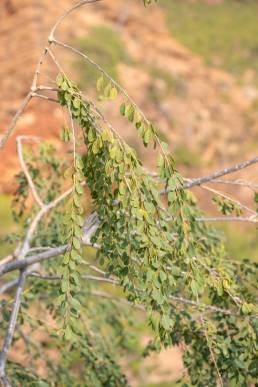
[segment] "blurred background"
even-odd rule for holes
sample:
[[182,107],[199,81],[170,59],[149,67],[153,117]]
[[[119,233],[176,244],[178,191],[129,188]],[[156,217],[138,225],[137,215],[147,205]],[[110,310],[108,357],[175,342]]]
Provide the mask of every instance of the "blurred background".
[[[58,32],[58,38],[86,52],[124,87],[152,121],[157,124],[161,135],[168,143],[181,173],[187,177],[198,177],[257,155],[258,131],[258,0],[160,0],[158,4],[145,9],[141,0],[104,0],[99,3],[84,7],[67,19]],[[0,135],[5,131],[10,120],[29,89],[37,61],[47,41],[49,30],[59,15],[76,2],[69,0],[1,0],[0,7]],[[183,370],[180,349],[171,349],[140,363],[133,359],[127,367],[132,386],[173,386],[176,378],[181,375]],[[33,134],[56,143],[60,147],[59,135],[63,119],[62,111],[58,107],[39,100],[33,100],[20,120],[15,134]],[[15,187],[12,179],[18,170],[18,162],[15,150],[15,136],[14,134],[1,154],[0,173],[0,236],[14,229],[10,210],[11,194]],[[216,226],[225,233],[230,253],[237,261],[246,258],[258,259],[257,227],[236,223]],[[55,49],[57,57],[65,70],[89,96],[94,97],[94,89],[98,74],[94,69],[63,49]],[[128,143],[136,149],[139,156],[150,170],[156,165],[154,155],[139,144],[134,131],[117,113],[117,109],[110,108],[110,103],[102,103],[101,108]],[[243,187],[223,187],[223,191],[249,205],[253,205],[253,192]],[[40,84],[52,86],[56,76],[56,69],[51,61],[46,61]],[[210,214],[216,214],[216,209],[211,202],[211,197],[197,188],[196,192],[202,208]],[[258,167],[252,167],[234,175],[234,179],[238,178],[258,184]],[[0,257],[8,253],[12,248],[7,244],[0,241]],[[148,332],[142,331],[143,341],[148,338]]]

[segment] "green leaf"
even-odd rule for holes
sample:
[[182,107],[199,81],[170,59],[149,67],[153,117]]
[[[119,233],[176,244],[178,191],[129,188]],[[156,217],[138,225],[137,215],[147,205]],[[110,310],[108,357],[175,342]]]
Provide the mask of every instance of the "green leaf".
[[68,279],[64,278],[63,278],[61,282],[61,289],[63,293],[66,293],[69,287],[69,283]]
[[126,186],[124,182],[123,181],[119,183],[119,193],[122,195],[124,195],[126,191]]
[[64,172],[64,177],[67,178],[71,176],[73,172],[73,169],[74,168],[71,167],[67,168]]
[[79,98],[75,97],[73,101],[73,104],[74,108],[79,109],[81,104],[81,102]]
[[65,328],[64,333],[64,338],[67,340],[71,340],[73,336],[73,333],[70,326],[68,324]]
[[113,87],[110,92],[109,98],[110,97],[112,100],[116,99],[116,98],[118,94],[118,92],[116,88],[117,87]]
[[112,160],[113,158],[113,161],[116,157],[117,148],[118,147],[114,146],[113,147],[109,149],[109,154]]
[[71,306],[76,310],[79,311],[81,307],[81,305],[79,301],[79,300],[76,299],[72,297],[70,297],[69,301]]
[[79,207],[77,208],[81,207],[81,201],[79,196],[75,195],[73,197],[73,201],[76,207]]
[[104,92],[104,96],[107,98],[111,97],[110,96],[111,90],[112,88],[112,84],[110,83],[105,87]]
[[83,194],[83,186],[79,183],[81,182],[76,181],[75,187],[76,191],[79,195]]
[[70,259],[70,255],[69,252],[65,252],[67,253],[65,254],[63,260],[63,264],[66,265],[68,264]]
[[92,151],[94,155],[98,154],[98,153],[100,149],[98,139],[96,139],[93,143],[92,147]]
[[134,121],[135,108],[134,107],[131,103],[126,109],[125,114],[129,121],[132,122]]
[[198,296],[198,283],[194,280],[192,280],[191,283],[191,289],[194,296]]
[[167,276],[165,272],[164,271],[160,271],[159,275],[161,282],[164,282],[167,278]]
[[72,242],[75,249],[78,250],[80,249],[81,245],[79,240],[75,237],[74,237]]
[[63,76],[60,72],[57,76],[56,80],[56,84],[60,87],[61,87],[64,79],[63,80]]
[[126,107],[125,103],[122,103],[120,107],[120,112],[122,116],[125,116],[126,108]]
[[71,258],[75,261],[81,261],[81,256],[78,252],[77,250],[72,250],[71,253]]
[[101,91],[103,89],[104,85],[104,79],[103,74],[97,81],[96,86],[98,91]]
[[81,170],[83,169],[84,165],[82,160],[81,157],[76,157],[76,162],[75,163],[77,168]]
[[251,313],[254,309],[254,305],[250,303],[243,303],[241,310],[244,315],[247,315]]
[[88,136],[87,137],[89,142],[92,143],[95,139],[96,137],[95,132],[91,127],[88,132]]
[[173,319],[172,321],[168,315],[163,315],[161,321],[161,323],[164,329],[166,330],[170,330],[172,328],[173,324]]

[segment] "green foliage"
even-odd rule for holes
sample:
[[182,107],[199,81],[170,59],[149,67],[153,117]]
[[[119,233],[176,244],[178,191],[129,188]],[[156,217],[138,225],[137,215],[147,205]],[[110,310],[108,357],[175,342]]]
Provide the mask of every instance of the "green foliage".
[[[84,182],[88,186],[94,207],[100,223],[90,242],[100,245],[94,261],[99,264],[107,277],[113,277],[130,303],[144,307],[149,325],[154,333],[154,341],[146,348],[145,355],[164,346],[185,345],[184,361],[191,383],[199,386],[216,384],[220,377],[227,382],[245,386],[257,377],[256,350],[257,321],[255,317],[255,289],[251,286],[256,280],[258,270],[247,261],[240,265],[229,260],[222,240],[214,230],[205,224],[195,221],[201,215],[193,195],[183,189],[183,179],[176,169],[166,144],[162,142],[154,125],[149,122],[137,106],[125,95],[119,111],[135,128],[145,146],[151,145],[158,148],[157,169],[159,180],[149,175],[142,166],[133,149],[123,142],[117,133],[103,121],[92,104],[83,98],[77,86],[62,74],[57,76],[58,96],[61,106],[65,107],[81,129],[86,153],[83,158],[77,149],[78,140],[82,151],[82,144],[75,128],[63,128],[61,137],[73,150],[67,159],[69,163],[57,157],[52,147],[40,145],[38,158],[33,152],[28,152],[26,159],[30,172],[46,204],[60,192],[63,180],[72,187],[70,196],[40,223],[39,231],[32,241],[32,246],[58,246],[62,243],[67,243],[67,252],[56,260],[43,263],[43,268],[49,275],[62,277],[59,282],[33,278],[33,286],[24,296],[19,326],[28,325],[32,331],[42,326],[51,337],[51,345],[57,348],[60,354],[59,361],[52,363],[46,361],[47,379],[65,386],[75,385],[100,386],[126,386],[127,382],[117,361],[125,351],[131,351],[128,332],[130,319],[126,308],[113,303],[110,299],[103,300],[93,297],[97,286],[84,279],[88,269],[81,243],[83,212]],[[17,221],[22,221],[26,232],[27,224],[24,219],[29,219],[36,212],[28,199],[28,189],[23,175],[19,173],[17,190],[19,197],[15,200]],[[9,363],[8,371],[16,384],[28,379],[40,383],[46,383],[37,374],[36,360],[42,355],[42,346],[30,345],[29,350],[34,352],[35,361],[31,365],[31,370],[24,370],[24,376],[15,370],[16,364]],[[122,89],[109,78],[101,77],[97,84],[98,93],[106,98],[122,97]],[[31,317],[28,305],[33,301],[39,303],[56,321],[57,329],[51,329],[41,319]],[[2,305],[5,318],[0,322],[1,332],[5,331],[10,313],[10,302]],[[167,193],[165,202],[160,191],[160,181],[164,181]],[[47,186],[42,183],[47,175]],[[61,222],[63,241],[60,235]]]
[[224,215],[229,215],[235,213],[236,216],[240,216],[242,213],[242,209],[239,204],[233,201],[229,198],[221,198],[223,197],[216,195],[213,199],[213,201],[217,206],[220,212]]
[[[84,151],[77,131],[73,126],[63,128],[61,137],[72,149],[66,161],[62,160],[51,146],[40,145],[38,157],[32,151],[25,154],[29,170],[44,202],[48,203],[60,193],[63,182],[72,187],[70,195],[50,214],[43,219],[30,246],[58,246],[62,243],[67,243],[67,251],[61,258],[41,264],[44,271],[54,279],[62,277],[60,281],[33,278],[33,285],[24,293],[18,327],[28,326],[31,332],[39,327],[43,328],[51,338],[51,343],[59,352],[59,360],[52,363],[46,360],[47,380],[51,380],[52,385],[112,386],[121,387],[128,384],[118,363],[119,358],[132,350],[129,342],[130,316],[125,307],[108,299],[97,298],[96,287],[84,279],[89,277],[89,262],[85,262],[85,256],[81,244],[83,217],[84,183],[89,188],[94,209],[98,215],[99,225],[90,242],[99,246],[94,263],[101,265],[101,271],[121,288],[122,293],[132,305],[141,305],[146,313],[148,324],[154,333],[154,341],[145,349],[145,355],[164,346],[183,345],[185,349],[183,358],[190,382],[196,386],[216,385],[220,377],[227,383],[245,386],[257,379],[256,347],[257,325],[255,304],[256,294],[257,267],[246,261],[241,264],[230,260],[222,240],[215,230],[195,220],[201,216],[194,195],[183,189],[183,179],[176,169],[166,143],[162,142],[155,127],[128,96],[123,96],[123,90],[109,78],[101,77],[97,84],[98,93],[106,98],[124,97],[119,111],[135,128],[144,145],[158,148],[157,167],[158,179],[151,176],[145,171],[135,153],[103,119],[92,104],[82,96],[77,86],[64,75],[60,73],[57,78],[59,105],[66,107],[73,121],[77,122],[83,137]],[[28,351],[33,351],[33,360],[29,369],[20,371],[14,363],[8,363],[8,373],[12,376],[14,383],[47,383],[37,375],[37,361],[42,355],[42,347],[30,343]],[[14,202],[17,221],[22,222],[25,233],[28,226],[26,219],[31,219],[35,212],[35,206],[31,205],[28,194],[28,187],[23,174],[19,174],[16,198]],[[56,321],[56,329],[51,328],[36,316],[32,318],[28,304],[35,301]],[[5,332],[10,314],[11,303],[7,302],[2,305],[4,319],[0,322],[1,334]],[[219,203],[225,213],[238,210],[225,201]],[[160,189],[160,181],[164,182],[166,190],[166,201]]]
[[82,157],[75,155],[74,163],[72,173],[73,185],[73,189],[70,200],[66,204],[66,212],[64,218],[65,229],[64,238],[64,243],[69,243],[69,248],[63,258],[63,264],[59,271],[62,276],[61,287],[61,294],[59,297],[59,301],[61,305],[60,311],[61,315],[64,319],[64,334],[66,339],[72,339],[74,331],[76,332],[76,328],[80,307],[80,302],[74,297],[80,288],[80,274],[78,271],[78,267],[82,261],[82,250],[81,243],[83,220],[82,196],[83,192],[83,187],[82,183],[84,178],[82,171],[83,167]]
[[235,74],[243,74],[245,70],[252,68],[256,70],[256,80],[258,71],[257,62],[258,28],[256,16],[258,11],[258,3],[254,0],[241,1],[229,0],[223,1],[215,5],[211,5],[200,0],[193,2],[185,0],[180,1],[174,0],[161,0],[160,3],[166,12],[169,27],[174,37],[196,53],[202,56],[207,64],[221,67]]
[[13,386],[18,387],[22,385],[25,385],[29,387],[49,387],[50,385],[47,381],[42,378],[40,378],[32,372],[29,368],[25,368],[20,365],[20,364],[16,363],[12,362],[14,363],[9,363],[7,368],[11,377],[11,380],[14,381]]
[[[38,193],[43,198],[43,202],[47,204],[54,200],[61,193],[62,185],[61,179],[67,166],[67,160],[62,157],[57,157],[57,148],[52,144],[47,142],[41,144],[37,147],[31,145],[24,148],[24,156],[28,169]],[[20,172],[15,176],[17,185],[17,188],[14,194],[12,203],[13,207],[13,217],[17,224],[19,233],[15,235],[15,241],[22,240],[29,225],[28,221],[36,213],[37,208],[32,202],[29,193],[28,183],[26,178],[24,172]],[[32,247],[41,246],[49,246],[61,243],[61,221],[62,207],[61,210],[51,213],[50,218],[42,219],[40,230],[37,236],[34,240]]]
[[[66,253],[54,260],[42,262],[40,267],[45,276],[28,277],[28,286],[23,295],[15,340],[25,340],[25,349],[31,360],[27,369],[8,361],[8,374],[12,379],[13,385],[115,387],[127,386],[127,381],[120,367],[121,357],[133,352],[130,332],[137,319],[131,310],[140,306],[154,335],[153,341],[145,348],[144,355],[170,345],[180,345],[185,348],[183,358],[187,373],[182,386],[216,386],[222,380],[225,385],[247,386],[256,381],[258,376],[257,359],[257,311],[255,305],[257,298],[257,267],[247,260],[240,264],[230,259],[223,240],[216,230],[197,220],[202,214],[192,193],[183,189],[183,178],[177,170],[167,145],[160,137],[158,129],[145,116],[134,102],[120,86],[99,67],[96,82],[99,101],[120,99],[120,113],[135,129],[144,146],[157,148],[157,176],[148,174],[133,149],[126,144],[115,130],[103,117],[93,102],[83,96],[78,87],[62,73],[57,76],[58,101],[71,117],[71,127],[65,126],[61,132],[61,139],[69,150],[66,158],[62,159],[51,145],[40,145],[36,154],[30,149],[24,154],[31,177],[44,203],[48,204],[63,191],[63,186],[71,187],[70,194],[40,222],[38,231],[31,241],[31,247],[59,246],[65,244]],[[36,211],[35,205],[30,203],[28,184],[23,172],[17,175],[17,190],[13,201],[15,220],[23,225],[22,233],[16,235],[18,240],[23,238]],[[99,224],[90,242],[98,249],[93,259],[82,246],[84,218],[84,185],[89,189],[91,203]],[[0,334],[2,339],[10,317],[12,301],[7,300],[1,304],[3,318],[0,322]],[[214,199],[223,214],[240,213],[238,206],[230,200]],[[40,328],[49,338],[44,346],[34,342],[31,333]],[[44,361],[46,378],[38,376],[37,362],[40,358]],[[50,362],[47,352],[54,347],[58,350],[59,358]],[[32,302],[44,311],[43,319],[29,308]],[[97,270],[102,277],[90,276],[90,269]],[[47,324],[48,315],[55,324]],[[23,334],[25,327],[28,335]]]
[[[167,151],[166,145],[161,142],[153,125],[149,123],[132,102],[125,101],[120,108],[120,113],[136,126],[139,135],[146,147],[150,141],[155,145],[159,145],[161,152],[157,161],[158,172],[161,179],[165,180],[168,191],[168,208],[164,208],[158,189],[157,183],[147,175],[132,149],[122,142],[113,130],[102,127],[96,114],[89,103],[83,100],[77,88],[65,77],[58,77],[59,102],[67,108],[82,129],[87,152],[83,169],[100,222],[100,224],[91,242],[101,244],[97,256],[106,272],[118,278],[129,300],[145,306],[150,324],[156,335],[155,347],[159,347],[160,343],[167,345],[178,344],[182,341],[190,345],[183,358],[192,382],[199,385],[212,384],[217,378],[219,372],[224,379],[243,383],[258,371],[254,368],[255,349],[254,344],[253,297],[243,283],[240,289],[234,280],[236,268],[227,263],[222,243],[206,225],[195,222],[198,212],[195,199],[182,189],[183,180],[175,169],[173,160]],[[200,321],[193,320],[190,313],[177,307],[171,298],[171,288],[174,294],[182,294],[191,299],[209,298],[213,306],[234,308],[235,302],[246,317],[238,318],[233,311],[228,318],[218,313],[210,318],[202,317]],[[97,84],[98,92],[104,92],[106,98],[112,98],[110,91],[114,87],[112,80],[101,77]],[[232,331],[230,341],[222,343],[228,330]],[[223,203],[223,210],[229,211],[229,203]],[[243,333],[240,345],[238,336],[239,328]],[[203,363],[203,372],[196,374],[196,369],[200,367]],[[242,364],[239,360],[240,353],[244,354]],[[239,353],[231,346],[239,346]],[[214,356],[216,356],[216,367],[214,367]],[[245,293],[245,301],[240,298]]]

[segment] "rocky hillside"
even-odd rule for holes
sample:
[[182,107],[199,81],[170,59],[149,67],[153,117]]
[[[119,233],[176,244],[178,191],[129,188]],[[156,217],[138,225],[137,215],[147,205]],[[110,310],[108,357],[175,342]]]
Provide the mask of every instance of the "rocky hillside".
[[[169,33],[162,10],[157,5],[145,9],[139,0],[131,1],[126,5],[124,0],[109,0],[85,7],[68,18],[59,32],[59,38],[76,44],[84,39],[91,39],[94,29],[99,28],[114,31],[120,40],[127,59],[119,59],[115,65],[118,78],[130,94],[152,120],[156,122],[163,136],[168,140],[178,162],[186,167],[190,164],[199,169],[209,168],[215,165],[222,165],[255,153],[254,145],[257,140],[258,126],[258,116],[255,109],[257,99],[238,86],[236,80],[226,73],[205,66],[200,58],[194,55],[178,43]],[[5,48],[1,54],[0,78],[2,87],[0,104],[1,118],[0,131],[4,131],[9,120],[29,87],[31,78],[40,53],[46,41],[50,27],[56,19],[67,7],[76,2],[69,0],[40,0],[36,2],[32,0],[4,0],[0,6],[0,45]],[[48,139],[57,137],[63,119],[59,109],[38,100],[32,102],[20,121],[17,132],[32,133]],[[17,165],[13,138],[4,151],[4,160],[1,164],[1,178],[4,183],[10,181],[10,174],[15,171]],[[132,145],[138,147],[133,129],[126,126],[124,121],[119,118],[116,109],[110,109],[110,105],[104,104],[103,109],[108,112],[110,119]],[[81,80],[83,73],[75,57],[58,49],[57,54],[59,59],[77,80]],[[48,77],[42,77],[43,84],[50,84],[55,77],[55,69],[50,61],[44,68]],[[150,153],[146,154],[139,148],[140,154],[151,167],[154,162]]]

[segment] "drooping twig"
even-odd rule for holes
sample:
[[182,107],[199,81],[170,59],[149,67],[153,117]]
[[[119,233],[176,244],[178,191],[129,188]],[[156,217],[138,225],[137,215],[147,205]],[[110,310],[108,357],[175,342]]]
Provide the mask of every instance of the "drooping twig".
[[214,354],[213,349],[209,341],[209,340],[203,316],[200,317],[200,318],[204,333],[205,338],[208,346],[212,361],[215,367],[216,371],[219,381],[219,383],[220,387],[223,387],[223,382],[219,369],[216,359],[215,355]]

